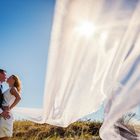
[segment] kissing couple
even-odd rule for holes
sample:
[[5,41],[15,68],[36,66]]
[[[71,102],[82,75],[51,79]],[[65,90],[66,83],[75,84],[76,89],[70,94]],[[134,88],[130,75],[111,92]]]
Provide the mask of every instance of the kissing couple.
[[[11,75],[11,76],[7,78],[6,70],[0,69],[0,140],[8,140],[10,136],[11,137],[12,137],[13,131],[13,123],[14,117],[13,119],[12,109],[18,104],[21,99],[20,95],[21,89],[21,83],[19,77],[15,75]],[[2,85],[5,81],[8,85],[10,87],[5,91],[3,93],[3,87]]]

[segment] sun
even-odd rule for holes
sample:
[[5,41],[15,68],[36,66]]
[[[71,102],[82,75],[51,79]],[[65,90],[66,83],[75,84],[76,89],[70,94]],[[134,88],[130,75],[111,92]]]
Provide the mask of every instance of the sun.
[[86,21],[80,23],[79,24],[76,28],[76,31],[79,35],[84,36],[88,38],[92,36],[94,34],[95,30],[95,26],[92,22]]

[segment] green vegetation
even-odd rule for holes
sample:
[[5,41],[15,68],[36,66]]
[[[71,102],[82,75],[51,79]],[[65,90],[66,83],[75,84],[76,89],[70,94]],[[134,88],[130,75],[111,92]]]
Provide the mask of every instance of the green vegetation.
[[76,122],[70,125],[66,128],[58,127],[46,124],[39,124],[28,121],[15,121],[14,124],[14,129],[13,138],[9,139],[12,140],[101,140],[99,137],[99,129],[101,125],[101,123],[99,122],[82,121]]

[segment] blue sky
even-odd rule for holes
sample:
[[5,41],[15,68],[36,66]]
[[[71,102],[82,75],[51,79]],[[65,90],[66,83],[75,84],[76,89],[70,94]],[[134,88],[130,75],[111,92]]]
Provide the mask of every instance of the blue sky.
[[[53,19],[54,8],[55,4],[55,0],[0,0],[0,57],[0,68],[7,70],[7,75],[15,74],[19,76],[22,82],[22,100],[19,106],[26,107],[42,107],[42,99],[44,92],[44,84],[46,71],[47,57],[49,45],[51,31]],[[5,90],[7,87],[5,85]]]

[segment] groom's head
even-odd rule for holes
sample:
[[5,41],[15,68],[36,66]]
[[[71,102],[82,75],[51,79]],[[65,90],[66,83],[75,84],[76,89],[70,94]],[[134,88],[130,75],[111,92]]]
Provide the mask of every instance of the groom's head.
[[4,82],[6,79],[6,71],[2,69],[0,69],[0,82]]

